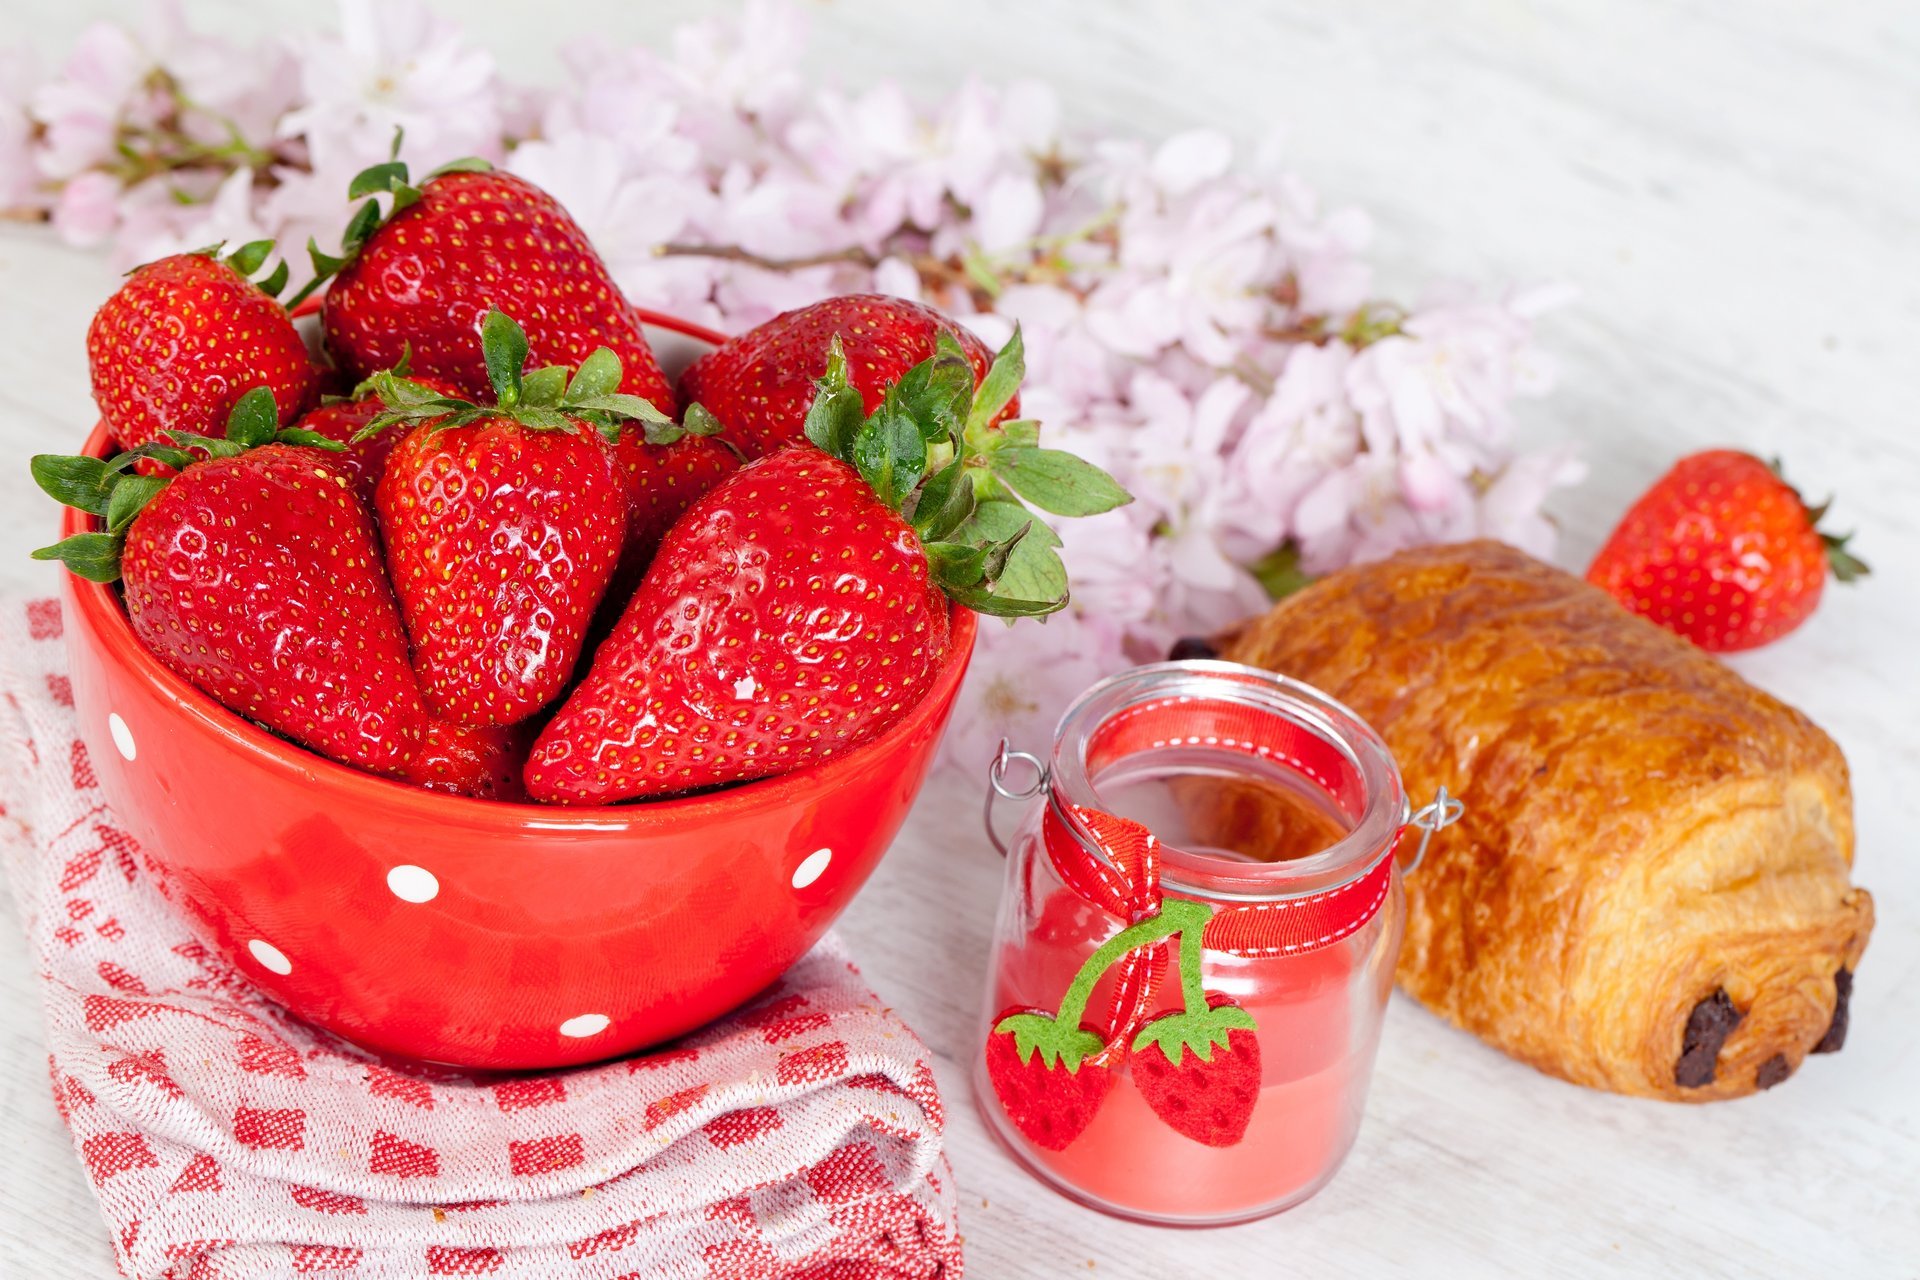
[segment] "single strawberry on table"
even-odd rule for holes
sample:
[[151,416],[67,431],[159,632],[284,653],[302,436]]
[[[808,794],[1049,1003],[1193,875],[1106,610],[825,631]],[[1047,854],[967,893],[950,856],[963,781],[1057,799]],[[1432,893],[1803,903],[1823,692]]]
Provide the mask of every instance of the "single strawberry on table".
[[1629,509],[1587,572],[1587,578],[1634,611],[1716,653],[1765,645],[1799,626],[1817,607],[1828,573],[1847,583],[1869,572],[1846,548],[1847,538],[1826,534],[1816,528],[1827,507],[1809,508],[1773,466],[1750,454],[1721,448],[1684,457]]
[[[221,440],[176,430],[169,444],[150,443],[111,459],[43,455],[32,459],[34,477],[52,497],[101,517],[106,527],[33,552],[37,559],[57,559],[91,582],[122,581],[129,622],[136,636],[163,664],[229,708],[333,759],[378,772],[400,773],[420,742],[425,716],[371,516],[321,450],[339,446],[302,431],[283,429],[271,390],[259,386],[238,398]],[[145,459],[179,471],[170,477],[133,474],[133,463]]]
[[[87,337],[88,362],[95,401],[114,441],[125,450],[151,443],[167,445],[171,430],[207,435],[223,429],[242,394],[263,384],[272,394],[280,426],[292,424],[316,398],[320,375],[286,310],[272,295],[286,279],[284,262],[263,285],[249,279],[272,251],[271,241],[250,242],[223,258],[216,249],[173,255],[136,268],[94,316]],[[162,465],[152,458],[140,460],[145,471]]]
[[525,773],[530,795],[548,802],[600,804],[758,778],[820,763],[884,731],[925,695],[947,654],[949,602],[1006,617],[1045,615],[1066,605],[1067,587],[1053,535],[1012,498],[976,499],[976,487],[991,491],[1006,457],[1043,457],[1050,481],[1028,485],[1036,505],[1065,514],[1109,509],[1129,499],[1102,471],[1061,452],[1037,448],[1035,423],[1010,434],[987,426],[1019,383],[1019,345],[1011,342],[975,397],[975,374],[957,341],[942,335],[934,355],[903,374],[871,414],[850,382],[850,361],[833,341],[806,422],[807,440],[747,464],[697,500],[664,539],[651,567],[584,679],[537,740]]
[[376,498],[391,578],[413,646],[414,665],[426,704],[435,715],[471,726],[514,723],[532,715],[559,693],[574,671],[589,621],[615,569],[627,521],[626,499],[612,441],[624,422],[642,419],[669,426],[647,401],[620,393],[620,361],[606,348],[592,353],[573,374],[555,365],[523,375],[528,339],[515,321],[496,309],[485,320],[479,342],[493,383],[493,403],[485,407],[392,374],[376,375],[370,383],[389,407],[362,431],[368,435],[406,423],[409,429],[388,457]]
[[[870,412],[878,408],[884,393],[914,366],[933,356],[937,339],[944,334],[958,344],[978,384],[986,378],[992,355],[976,336],[936,310],[905,299],[879,294],[840,295],[775,317],[699,358],[683,372],[680,384],[683,403],[699,402],[725,426],[728,437],[753,458],[804,439],[803,427],[818,378],[824,373],[829,342],[838,339],[846,355],[848,380]],[[995,421],[1018,416],[1018,398],[1010,396],[999,408]]]
[[[395,367],[407,354],[417,375],[445,379],[469,398],[488,394],[493,380],[477,344],[480,327],[493,307],[515,316],[527,334],[529,359],[536,365],[577,366],[601,347],[611,350],[622,366],[621,391],[645,398],[667,416],[677,411],[674,396],[635,315],[582,230],[557,202],[533,184],[475,160],[456,161],[413,186],[406,166],[395,159],[359,173],[349,187],[350,199],[366,198],[345,231],[341,255],[329,255],[310,244],[317,282],[332,278],[323,300],[322,325],[328,351],[357,379]],[[375,196],[390,197],[384,215]]]

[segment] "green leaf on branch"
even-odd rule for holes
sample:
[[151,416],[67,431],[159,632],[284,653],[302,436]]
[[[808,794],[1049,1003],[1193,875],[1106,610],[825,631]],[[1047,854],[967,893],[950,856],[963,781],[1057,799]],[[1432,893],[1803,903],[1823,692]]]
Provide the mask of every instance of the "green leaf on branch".
[[1001,447],[990,452],[987,465],[992,474],[1010,489],[1039,508],[1062,516],[1087,516],[1109,511],[1131,502],[1131,496],[1103,470],[1066,451],[1023,446]]

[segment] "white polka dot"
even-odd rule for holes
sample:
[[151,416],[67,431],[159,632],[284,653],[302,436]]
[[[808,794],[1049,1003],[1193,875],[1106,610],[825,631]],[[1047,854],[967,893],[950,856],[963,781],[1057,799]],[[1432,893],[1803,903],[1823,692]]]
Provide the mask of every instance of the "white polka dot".
[[290,973],[292,968],[291,961],[277,948],[261,939],[254,939],[247,942],[248,950],[256,961],[262,966],[273,973],[284,976]]
[[411,903],[425,903],[436,897],[439,891],[439,884],[436,877],[429,871],[416,865],[404,864],[390,868],[386,878],[389,889],[396,897]]
[[110,733],[116,748],[126,761],[133,762],[136,756],[136,745],[129,727],[121,716],[117,712],[109,714],[108,721]]
[[823,847],[808,855],[796,868],[792,876],[792,886],[797,889],[803,889],[815,883],[827,869],[833,855],[831,848]]
[[589,1013],[576,1016],[565,1021],[560,1025],[559,1030],[562,1035],[573,1038],[583,1038],[595,1035],[607,1029],[611,1021],[605,1014]]

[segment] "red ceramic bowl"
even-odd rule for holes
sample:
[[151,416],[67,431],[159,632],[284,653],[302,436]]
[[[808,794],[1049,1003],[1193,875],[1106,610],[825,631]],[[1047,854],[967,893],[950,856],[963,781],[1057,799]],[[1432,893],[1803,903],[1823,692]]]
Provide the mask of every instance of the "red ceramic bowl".
[[[224,708],[160,666],[136,641],[114,591],[65,574],[74,703],[106,798],[160,868],[174,903],[251,980],[301,1016],[374,1050],[471,1067],[513,1069],[561,1066],[619,1055],[670,1039],[739,1006],[773,981],[820,937],[871,873],[901,825],[930,765],[968,663],[976,626],[971,611],[954,608],[951,649],[928,696],[881,737],[822,766],[700,797],[598,809],[493,803],[437,794],[360,772],[283,741]],[[715,336],[692,325],[648,315],[658,327],[707,344]],[[63,534],[82,532],[91,518],[69,509]],[[96,430],[87,448],[105,453],[104,432]]]

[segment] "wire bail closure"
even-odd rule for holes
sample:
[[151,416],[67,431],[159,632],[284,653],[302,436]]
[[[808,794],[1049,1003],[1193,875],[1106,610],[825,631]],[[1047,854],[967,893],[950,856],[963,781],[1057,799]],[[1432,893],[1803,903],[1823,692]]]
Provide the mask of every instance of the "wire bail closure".
[[[1031,753],[1012,750],[1009,739],[1002,737],[995,758],[990,764],[988,771],[989,790],[985,798],[983,824],[991,843],[1004,858],[1009,852],[998,834],[993,821],[996,797],[1016,802],[1024,802],[1032,799],[1046,789],[1050,780],[1050,771],[1047,763]],[[1021,763],[1032,769],[1033,779],[1023,787],[1010,787],[1006,780],[1009,766],[1015,762]]]
[[1465,807],[1462,801],[1450,794],[1446,786],[1440,785],[1433,801],[1413,813],[1409,819],[1408,825],[1419,830],[1421,837],[1411,862],[1402,869],[1402,875],[1410,875],[1417,871],[1424,860],[1432,837],[1435,833],[1459,821],[1464,814]]

